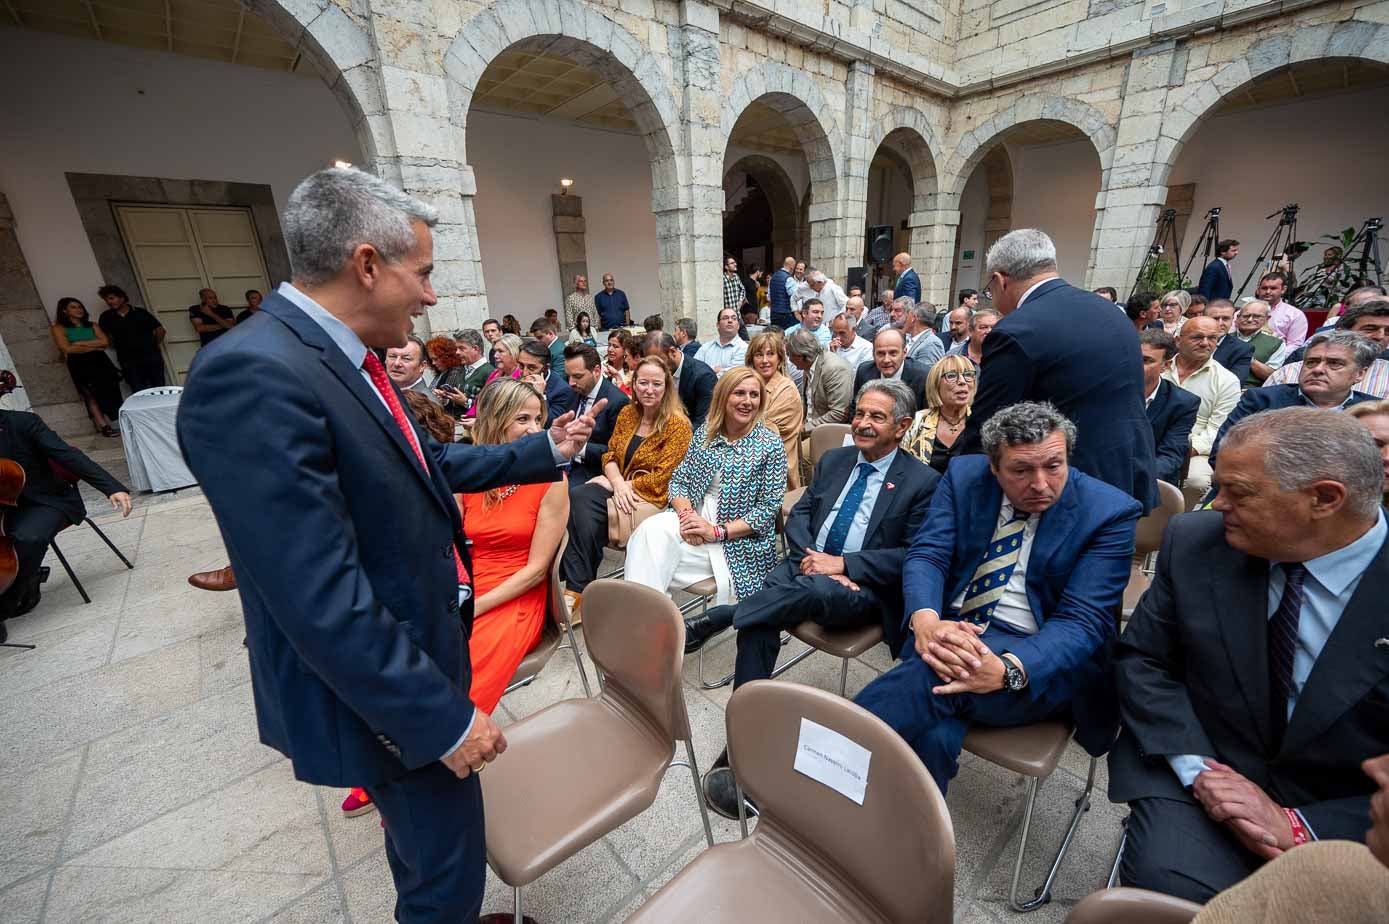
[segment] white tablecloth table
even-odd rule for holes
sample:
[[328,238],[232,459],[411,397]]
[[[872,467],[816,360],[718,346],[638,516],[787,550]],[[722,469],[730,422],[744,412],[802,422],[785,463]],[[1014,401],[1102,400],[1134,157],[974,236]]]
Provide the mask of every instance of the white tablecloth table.
[[196,480],[185,464],[179,448],[176,433],[176,415],[183,388],[174,386],[143,390],[131,396],[121,407],[119,423],[132,484],[134,490],[160,492],[196,485]]

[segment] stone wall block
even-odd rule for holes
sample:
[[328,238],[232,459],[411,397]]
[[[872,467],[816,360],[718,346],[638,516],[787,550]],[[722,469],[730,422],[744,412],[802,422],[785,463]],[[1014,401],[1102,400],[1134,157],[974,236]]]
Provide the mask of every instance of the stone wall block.
[[509,46],[510,45],[546,31],[538,26],[530,3],[523,0],[505,0],[494,8]]
[[1380,26],[1361,54],[1366,58],[1383,63],[1389,63],[1389,26]]
[[1250,70],[1255,75],[1262,74],[1287,64],[1291,54],[1292,37],[1287,34],[1276,34],[1260,40],[1250,47],[1247,58]]
[[1334,24],[1318,24],[1298,29],[1293,35],[1290,51],[1290,61],[1301,61],[1321,57],[1325,51],[1334,29]]
[[306,30],[339,68],[343,70],[366,63],[374,58],[371,41],[364,30],[346,13],[340,7],[329,5],[309,23]]
[[1338,24],[1335,28],[1326,49],[1327,57],[1355,57],[1360,55],[1375,35],[1377,28],[1374,24],[1352,21]]

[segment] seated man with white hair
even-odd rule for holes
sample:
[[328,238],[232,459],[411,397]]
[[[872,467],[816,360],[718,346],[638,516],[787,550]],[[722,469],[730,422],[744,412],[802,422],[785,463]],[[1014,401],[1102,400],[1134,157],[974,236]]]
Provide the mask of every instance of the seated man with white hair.
[[857,311],[862,313],[863,307],[862,301],[851,297],[846,311],[829,324],[832,336],[828,348],[841,357],[852,370],[856,370],[859,365],[872,360],[873,350],[872,343],[858,334],[855,318],[850,314],[854,309],[854,302],[858,301]]
[[[824,273],[818,270],[814,270],[807,273],[807,282],[814,295],[823,305],[824,322],[828,323],[843,312],[848,297],[839,285],[826,277]],[[806,318],[802,315],[803,323]]]

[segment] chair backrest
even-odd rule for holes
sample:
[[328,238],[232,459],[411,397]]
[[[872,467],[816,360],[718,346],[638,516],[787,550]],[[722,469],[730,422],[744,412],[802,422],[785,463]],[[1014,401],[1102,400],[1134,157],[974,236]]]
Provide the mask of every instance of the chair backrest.
[[1188,924],[1202,907],[1182,899],[1146,890],[1120,887],[1093,892],[1076,905],[1066,917],[1066,924]]
[[583,626],[587,652],[603,674],[602,700],[614,708],[638,717],[671,742],[689,740],[690,728],[681,686],[685,629],[683,618],[669,597],[652,589],[625,581],[603,579],[588,584],[583,595]]
[[811,429],[810,434],[809,460],[812,467],[816,464],[824,453],[832,449],[842,447],[845,436],[850,434],[850,426],[846,424],[822,424]]
[[777,533],[784,533],[786,523],[794,506],[807,491],[805,486],[786,491],[777,519]]
[[1157,551],[1160,547],[1164,532],[1172,517],[1182,512],[1185,508],[1185,499],[1180,489],[1164,481],[1158,480],[1159,497],[1159,505],[1138,521],[1135,540],[1135,554],[1141,556]]
[[567,532],[562,535],[549,568],[547,579],[547,608],[550,623],[562,634],[569,626],[569,616],[565,601],[563,584],[560,575],[560,565],[569,541]]
[[[739,782],[758,805],[759,821],[754,837],[767,837],[786,842],[807,867],[814,867],[820,888],[852,888],[889,921],[951,922],[955,857],[952,825],[945,801],[920,759],[891,727],[850,701],[823,690],[781,681],[754,681],[736,689],[725,711],[730,757]],[[863,805],[794,769],[804,718],[845,736],[871,753]]]

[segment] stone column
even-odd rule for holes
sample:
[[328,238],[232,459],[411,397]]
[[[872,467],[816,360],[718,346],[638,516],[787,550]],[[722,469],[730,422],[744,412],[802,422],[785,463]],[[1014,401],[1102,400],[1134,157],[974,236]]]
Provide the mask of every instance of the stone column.
[[[559,287],[561,292],[570,292],[575,275],[588,276],[586,256],[585,222],[582,209],[582,196],[551,195],[554,228],[558,261]],[[561,305],[556,305],[562,319],[564,313]],[[596,287],[590,285],[590,291],[597,291]]]
[[842,286],[846,283],[848,267],[862,264],[865,244],[867,204],[870,166],[875,152],[875,139],[869,138],[871,105],[876,69],[871,65],[855,62],[850,65],[846,90],[846,104],[843,122],[844,130],[844,166],[840,178],[841,219],[836,235],[837,250],[830,266],[816,262],[818,266]]
[[[954,307],[953,294],[950,290],[955,259],[956,243],[961,216],[957,203],[952,202],[950,208],[940,207],[930,211],[912,213],[908,218],[911,229],[911,252],[914,264],[922,284],[922,298],[939,307]],[[945,200],[944,194],[937,194],[936,201]]]

